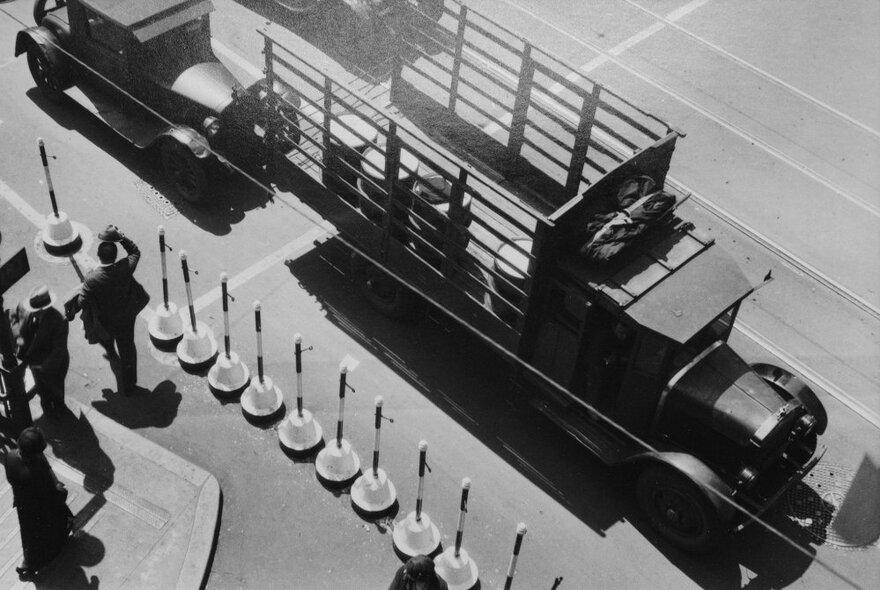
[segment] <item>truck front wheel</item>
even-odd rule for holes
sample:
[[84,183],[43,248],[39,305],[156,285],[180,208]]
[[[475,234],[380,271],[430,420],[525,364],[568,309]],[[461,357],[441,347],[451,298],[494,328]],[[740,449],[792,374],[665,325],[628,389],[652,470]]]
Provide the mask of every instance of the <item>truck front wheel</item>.
[[188,148],[177,141],[169,138],[162,141],[159,148],[162,167],[175,191],[187,201],[194,204],[199,204],[203,201],[206,190],[207,180],[202,163]]
[[421,299],[401,283],[388,274],[384,270],[358,254],[353,252],[351,261],[352,271],[352,276],[370,303],[386,316],[400,319],[415,317],[420,309]]
[[27,60],[30,72],[37,86],[44,95],[55,103],[62,100],[64,96],[64,90],[70,85],[66,77],[57,66],[53,65],[44,49],[35,42],[31,42],[27,49]]
[[687,477],[673,469],[662,465],[649,465],[639,475],[636,487],[636,495],[639,506],[646,515],[653,526],[660,534],[677,547],[692,552],[705,552],[717,547],[726,533],[722,520],[714,506],[699,487]]

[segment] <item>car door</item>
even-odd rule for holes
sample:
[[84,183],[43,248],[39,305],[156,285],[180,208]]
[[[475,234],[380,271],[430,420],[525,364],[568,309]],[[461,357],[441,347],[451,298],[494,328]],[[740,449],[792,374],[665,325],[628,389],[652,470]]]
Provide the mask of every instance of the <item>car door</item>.
[[96,80],[113,88],[127,90],[129,86],[128,69],[128,48],[133,39],[131,33],[119,25],[87,7],[83,7],[83,23],[84,33],[81,37],[81,53],[85,62],[97,73]]

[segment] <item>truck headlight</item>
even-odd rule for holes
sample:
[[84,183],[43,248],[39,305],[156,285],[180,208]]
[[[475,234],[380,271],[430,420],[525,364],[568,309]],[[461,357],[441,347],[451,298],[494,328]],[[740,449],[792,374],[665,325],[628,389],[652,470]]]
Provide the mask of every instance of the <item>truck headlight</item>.
[[202,123],[205,134],[208,138],[212,138],[219,132],[220,128],[220,122],[218,118],[211,116],[207,116]]
[[748,489],[753,486],[757,478],[758,474],[757,470],[749,466],[744,466],[737,475],[737,487],[744,489]]

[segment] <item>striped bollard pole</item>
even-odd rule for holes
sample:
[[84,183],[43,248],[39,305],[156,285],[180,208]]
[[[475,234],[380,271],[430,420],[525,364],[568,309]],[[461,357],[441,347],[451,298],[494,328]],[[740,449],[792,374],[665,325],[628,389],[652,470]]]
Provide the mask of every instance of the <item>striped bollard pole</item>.
[[506,579],[504,587],[504,590],[510,590],[515,572],[518,558],[522,544],[523,538],[527,531],[527,526],[523,523],[519,523],[517,527],[517,535],[513,551],[509,565]]
[[193,332],[197,332],[197,324],[193,301],[190,283],[190,278],[187,254],[185,250],[180,250],[179,257],[181,262],[187,300],[191,329]]
[[231,350],[231,337],[229,317],[229,299],[235,299],[228,293],[228,275],[224,271],[220,275],[221,287],[221,297],[224,325],[224,353],[218,356],[208,375],[208,381],[211,392],[219,398],[230,398],[240,395],[250,383],[249,369],[241,362],[239,355]]
[[297,398],[297,414],[299,418],[303,418],[303,397],[302,374],[302,337],[300,333],[296,333],[294,336],[295,352],[295,366],[296,376]]
[[462,488],[458,524],[454,549],[454,555],[456,558],[460,557],[462,540],[466,514],[467,512],[467,504],[471,480],[468,478],[464,478],[462,482]]
[[52,181],[43,139],[38,137],[38,145],[42,163],[47,183],[52,210],[55,217],[58,218],[59,214],[55,193]]
[[378,477],[379,461],[380,436],[381,428],[383,399],[381,395],[375,398],[375,430],[374,447],[372,465],[373,477]]
[[162,280],[163,301],[157,307],[148,324],[148,330],[151,341],[156,348],[166,351],[172,351],[183,336],[183,324],[176,305],[169,301],[169,294],[167,270],[166,247],[170,249],[165,240],[165,228],[159,224],[158,233]]
[[48,188],[52,211],[46,218],[46,224],[41,233],[43,244],[47,252],[54,255],[70,254],[79,249],[82,244],[81,236],[74,228],[66,213],[59,211],[50,171],[44,143],[42,138],[38,138],[38,146]]
[[166,247],[165,234],[164,226],[160,225],[158,227],[159,244],[162,278],[163,304],[167,310],[169,306],[169,295],[167,274],[166,261],[166,255],[165,251]]
[[394,547],[397,552],[405,556],[412,557],[420,554],[432,556],[439,550],[441,540],[439,530],[427,513],[423,511],[424,476],[427,465],[426,458],[428,443],[422,439],[419,443],[419,482],[415,510],[407,514],[405,518],[395,522],[392,537]]
[[257,347],[257,357],[258,379],[260,384],[264,384],[264,372],[263,357],[262,340],[261,317],[261,303],[258,301],[254,301],[253,306],[255,318],[255,323]]
[[351,491],[351,502],[356,511],[363,516],[376,517],[386,514],[392,509],[396,501],[396,489],[385,473],[379,466],[379,457],[381,422],[383,418],[382,410],[384,401],[381,395],[375,397],[375,437],[372,464],[372,469],[362,475],[355,481]]
[[274,384],[271,378],[264,373],[264,368],[261,313],[262,307],[259,300],[254,300],[253,305],[257,345],[257,381],[252,380],[242,394],[240,401],[242,412],[247,419],[254,423],[269,421],[283,410],[283,395],[279,388]]
[[190,326],[184,330],[183,337],[177,345],[177,356],[182,367],[188,370],[195,371],[203,369],[213,362],[218,352],[217,344],[212,331],[204,324],[197,321],[191,292],[188,258],[185,250],[181,250],[179,254],[185,286],[190,322]]
[[360,475],[360,460],[348,441],[343,438],[343,427],[347,368],[342,362],[339,369],[339,410],[335,444],[328,445],[318,453],[315,463],[317,477],[325,486],[341,487],[354,481]]
[[418,470],[419,476],[415,515],[415,520],[420,522],[422,515],[424,484],[424,477],[426,465],[426,456],[428,445],[427,441],[423,440],[419,442],[419,466]]
[[220,276],[221,282],[221,294],[222,308],[224,323],[224,350],[226,358],[229,359],[231,354],[231,348],[230,329],[228,307],[228,300],[229,296],[228,291],[228,276],[226,272],[222,272]]
[[344,416],[345,394],[346,384],[347,366],[343,364],[340,366],[339,387],[339,405],[337,426],[336,441],[337,447],[341,447],[343,438],[343,424]]

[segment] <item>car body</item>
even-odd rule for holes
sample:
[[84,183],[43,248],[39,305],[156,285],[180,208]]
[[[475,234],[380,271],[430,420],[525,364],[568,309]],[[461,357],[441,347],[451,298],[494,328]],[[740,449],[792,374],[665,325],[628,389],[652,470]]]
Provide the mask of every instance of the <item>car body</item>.
[[[29,66],[39,88],[54,100],[66,93],[140,148],[158,147],[164,168],[177,192],[191,202],[203,201],[207,183],[206,166],[209,162],[253,164],[249,159],[261,153],[269,118],[279,114],[266,108],[260,97],[265,92],[265,80],[245,87],[212,52],[209,13],[214,9],[210,0],[158,0],[150,3],[137,0],[55,0],[55,5],[47,9],[45,0],[37,0],[34,11],[37,26],[18,32],[15,54],[27,53]],[[276,88],[289,104],[298,104],[296,95],[288,88]],[[285,114],[295,121],[295,111]]]

